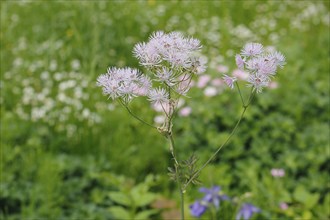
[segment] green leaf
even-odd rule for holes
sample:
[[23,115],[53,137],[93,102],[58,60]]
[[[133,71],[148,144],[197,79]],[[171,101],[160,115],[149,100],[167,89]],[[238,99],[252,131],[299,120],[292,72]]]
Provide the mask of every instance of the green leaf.
[[130,198],[125,194],[121,192],[109,192],[109,194],[108,194],[110,198],[110,199],[119,204],[127,206],[131,206],[132,202]]
[[148,193],[148,188],[145,184],[141,183],[133,188],[131,191],[131,195],[134,202],[135,206],[140,207],[141,207],[145,206],[149,204],[156,198],[156,194],[149,192]]
[[135,200],[135,202],[136,206],[141,207],[148,205],[155,200],[156,196],[155,194],[151,193],[145,193]]
[[280,200],[283,201],[287,202],[291,202],[292,198],[291,200],[291,196],[289,192],[283,190],[280,194]]
[[307,208],[311,208],[315,206],[318,202],[319,198],[319,194],[313,193],[315,194],[310,194],[306,203],[305,204]]
[[158,213],[158,210],[148,210],[140,212],[136,215],[135,215],[134,219],[137,220],[145,220],[149,219],[150,216],[154,214]]
[[319,196],[318,194],[314,194],[310,193],[302,186],[298,186],[295,190],[293,195],[295,200],[304,204],[307,208],[311,208],[316,205],[317,201],[318,203]]
[[309,194],[303,186],[298,186],[295,190],[293,195],[295,200],[304,204],[308,197],[308,193]]
[[119,220],[123,219],[121,220],[127,219],[131,219],[130,213],[125,209],[123,207],[117,206],[113,206],[108,209],[111,214],[117,219]]

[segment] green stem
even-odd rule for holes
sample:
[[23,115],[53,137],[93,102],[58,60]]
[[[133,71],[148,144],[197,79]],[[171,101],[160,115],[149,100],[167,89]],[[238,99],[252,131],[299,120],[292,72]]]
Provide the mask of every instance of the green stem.
[[181,207],[181,220],[184,220],[184,193],[180,185],[180,193]]
[[131,111],[130,108],[121,101],[119,101],[126,109],[132,117],[133,117],[138,120],[142,123],[151,127],[157,129],[157,127],[152,125],[140,118]]
[[179,165],[179,164],[176,158],[174,148],[174,140],[172,134],[169,134],[168,137],[170,141],[170,151],[175,162],[175,165]]
[[251,94],[249,98],[248,103],[246,106],[247,108],[249,106],[253,99],[254,99],[256,91],[255,93],[255,91],[251,91]]
[[253,98],[255,92],[252,92],[248,100],[249,100],[247,105],[243,106],[243,110],[241,114],[239,119],[228,137],[225,141],[213,154],[202,166],[188,181],[184,186],[183,189],[184,191],[187,187],[200,173],[216,156],[223,147],[228,143],[231,138],[235,133],[240,123],[243,118],[246,111]]
[[239,94],[243,105],[244,107],[245,105],[240,89],[239,85],[236,80],[235,84],[236,82],[236,86],[238,89]]
[[177,184],[178,182],[178,187],[180,191],[180,198],[181,216],[181,220],[184,220],[184,190],[183,190],[181,181],[179,176],[178,169],[180,169],[180,167],[175,155],[175,148],[174,139],[172,134],[170,130],[167,135],[167,136],[169,140],[170,146],[170,150],[175,163],[175,170],[176,174],[175,174],[177,178],[176,177]]

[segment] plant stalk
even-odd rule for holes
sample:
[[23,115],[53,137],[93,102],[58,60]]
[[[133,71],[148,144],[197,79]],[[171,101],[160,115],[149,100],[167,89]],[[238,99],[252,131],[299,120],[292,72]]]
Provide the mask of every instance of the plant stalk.
[[183,190],[181,181],[179,177],[178,169],[180,169],[179,164],[176,158],[175,153],[175,148],[174,139],[172,133],[170,132],[172,131],[168,132],[167,136],[169,140],[170,145],[170,149],[175,165],[174,163],[176,175],[176,181],[178,185],[178,187],[180,191],[180,202],[181,216],[181,220],[184,220],[184,190]]
[[181,220],[184,220],[184,192],[181,187],[181,184],[179,184],[180,186],[180,193],[181,207]]
[[188,186],[200,173],[216,156],[219,152],[229,141],[235,133],[240,123],[243,118],[246,111],[253,99],[255,94],[255,92],[251,92],[251,93],[248,99],[247,105],[243,105],[243,110],[236,124],[232,130],[230,134],[223,144],[216,150],[213,154],[202,166],[188,181],[188,182],[184,184],[183,188],[184,192]]

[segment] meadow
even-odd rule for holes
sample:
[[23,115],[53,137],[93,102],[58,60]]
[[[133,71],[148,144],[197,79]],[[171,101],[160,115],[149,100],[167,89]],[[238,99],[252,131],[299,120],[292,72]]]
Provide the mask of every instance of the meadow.
[[[117,103],[102,95],[101,89],[96,86],[96,78],[111,66],[142,68],[131,54],[135,44],[147,40],[152,32],[162,30],[166,32],[177,31],[201,40],[203,57],[207,60],[207,69],[203,76],[196,76],[194,80],[196,84],[189,93],[175,119],[174,133],[177,143],[177,157],[186,160],[193,152],[198,158],[199,167],[225,141],[239,116],[241,109],[240,96],[218,83],[223,74],[237,74],[235,55],[246,42],[258,42],[281,51],[286,57],[287,64],[277,75],[274,83],[255,98],[236,134],[216,158],[200,175],[201,184],[188,187],[185,197],[186,219],[199,219],[189,215],[189,205],[202,196],[198,187],[221,186],[222,191],[235,201],[249,202],[262,210],[251,219],[296,219],[306,220],[330,218],[330,197],[329,172],[330,168],[329,111],[329,50],[330,5],[328,1],[138,1],[1,1],[0,56],[1,88],[1,169],[0,218],[11,220],[60,219],[114,219],[180,219],[179,196],[176,186],[169,178],[167,168],[173,164],[165,138],[133,118]],[[135,99],[131,108],[150,123],[157,124],[159,116],[144,99]],[[228,202],[223,201],[216,215],[208,211],[200,218],[229,220],[235,211]],[[273,175],[272,168],[284,171],[284,175]],[[243,93],[250,89],[242,86]]]

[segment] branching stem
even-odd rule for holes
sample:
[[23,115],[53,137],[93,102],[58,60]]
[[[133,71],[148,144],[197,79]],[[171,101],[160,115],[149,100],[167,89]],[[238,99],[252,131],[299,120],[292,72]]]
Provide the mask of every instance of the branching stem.
[[142,123],[153,128],[157,129],[157,127],[147,122],[140,118],[135,114],[131,111],[131,109],[120,100],[119,102],[124,106],[130,115],[138,120]]
[[243,118],[246,111],[252,100],[254,96],[255,92],[251,91],[248,101],[248,104],[243,106],[243,110],[236,124],[232,130],[230,134],[225,141],[213,154],[202,166],[188,181],[185,185],[184,183],[183,190],[185,191],[188,186],[200,173],[216,156],[219,152],[229,141],[235,133],[240,123]]
[[235,83],[239,93],[243,106],[245,106],[245,104],[240,90],[239,83],[238,85],[237,80]]

